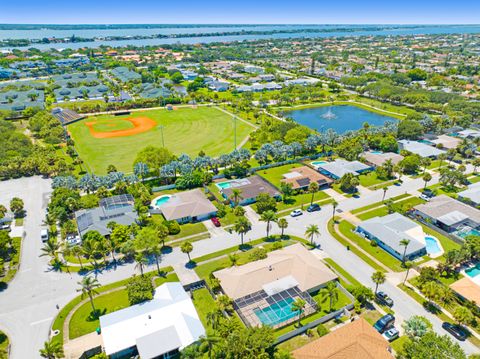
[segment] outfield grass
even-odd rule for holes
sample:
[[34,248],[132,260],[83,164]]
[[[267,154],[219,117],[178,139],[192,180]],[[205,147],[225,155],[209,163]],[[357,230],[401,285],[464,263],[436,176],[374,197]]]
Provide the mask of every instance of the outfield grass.
[[[90,170],[98,174],[105,174],[107,166],[112,163],[119,170],[125,172],[132,172],[132,166],[138,152],[148,145],[162,146],[161,131],[155,127],[147,132],[125,137],[103,138],[94,138],[85,123],[94,121],[104,130],[108,130],[107,124],[110,123],[124,127],[122,119],[136,117],[148,117],[163,127],[163,134],[166,147],[176,155],[184,153],[195,156],[202,150],[212,156],[231,152],[234,148],[234,122],[231,116],[215,108],[207,107],[198,107],[197,109],[183,108],[172,111],[161,109],[133,112],[129,115],[123,116],[102,115],[88,118],[68,126],[68,130],[75,142],[76,149]],[[242,121],[236,120],[237,145],[248,136],[248,134],[255,128]],[[111,130],[121,129],[112,126]]]

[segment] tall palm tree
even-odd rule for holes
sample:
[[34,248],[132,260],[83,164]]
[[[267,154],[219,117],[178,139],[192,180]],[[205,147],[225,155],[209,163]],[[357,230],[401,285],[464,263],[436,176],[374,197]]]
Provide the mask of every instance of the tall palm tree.
[[403,239],[400,241],[400,245],[403,246],[404,246],[404,250],[402,258],[402,265],[404,265],[406,258],[406,254],[407,248],[410,242],[410,240],[408,239]]
[[306,301],[303,299],[299,297],[292,303],[291,308],[292,311],[297,312],[299,313],[298,317],[298,321],[297,325],[299,328],[301,317],[302,315],[306,305]]
[[334,200],[333,199],[332,204],[333,208],[332,219],[334,219],[335,215],[335,211],[338,205],[338,203]]
[[186,241],[182,243],[181,247],[181,251],[182,253],[186,253],[188,257],[190,263],[191,259],[190,254],[192,252],[193,248],[192,242]]
[[424,182],[424,190],[426,187],[428,182],[432,180],[432,177],[430,173],[425,173],[422,178]]
[[144,277],[144,268],[148,263],[148,259],[143,252],[138,252],[137,254],[136,252],[134,259],[136,263],[135,265],[135,269],[139,269],[142,277],[143,275]]
[[407,269],[405,277],[403,282],[404,286],[406,282],[407,281],[410,269],[413,267],[413,262],[409,261],[407,261],[404,263],[404,267]]
[[283,239],[284,235],[284,231],[288,226],[288,221],[284,218],[280,218],[277,222],[278,227],[281,229],[281,236]]
[[82,292],[82,298],[86,295],[88,295],[92,308],[94,315],[95,315],[97,311],[96,310],[93,299],[94,295],[99,294],[96,290],[96,288],[100,287],[100,284],[97,279],[91,276],[85,276],[78,284],[82,287],[76,291]]
[[422,287],[422,291],[426,298],[431,302],[435,302],[438,298],[440,294],[440,287],[438,283],[434,281],[430,281],[423,285]]
[[277,215],[271,210],[269,210],[262,213],[260,220],[267,223],[266,230],[266,236],[268,239],[269,235],[270,229],[270,224],[271,222],[275,222],[277,219]]
[[334,303],[339,300],[338,299],[339,295],[338,290],[336,283],[337,282],[331,281],[322,290],[329,299],[329,309],[331,312]]
[[375,290],[375,294],[377,293],[378,287],[379,285],[384,283],[386,281],[386,277],[384,272],[380,271],[377,271],[373,273],[371,277],[372,280],[375,284],[376,285]]
[[234,225],[234,231],[241,236],[241,244],[243,247],[244,241],[244,236],[251,228],[251,224],[246,217],[240,217]]
[[239,189],[237,188],[233,188],[232,191],[230,198],[232,200],[235,207],[239,204],[239,200],[243,198],[241,194],[243,192]]
[[315,194],[319,189],[319,186],[317,182],[313,182],[309,184],[308,188],[308,192],[311,193],[311,201],[310,205],[314,204],[313,203],[314,198]]
[[314,237],[316,237],[320,236],[320,231],[318,225],[312,224],[308,226],[305,232],[305,236],[308,238],[310,238],[310,242],[312,246],[314,243]]
[[69,248],[70,253],[78,259],[81,269],[83,269],[83,266],[82,257],[84,253],[82,246],[78,245],[76,245]]
[[212,311],[211,311],[206,314],[206,319],[207,325],[211,327],[214,330],[216,330],[219,324],[219,319],[224,315],[217,309]]
[[64,354],[62,346],[59,342],[48,341],[44,343],[44,347],[38,352],[40,352],[40,356],[47,359],[56,359],[63,358]]

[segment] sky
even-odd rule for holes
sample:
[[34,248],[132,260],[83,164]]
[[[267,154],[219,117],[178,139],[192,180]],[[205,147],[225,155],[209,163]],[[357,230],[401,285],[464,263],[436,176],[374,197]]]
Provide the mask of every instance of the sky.
[[480,24],[480,0],[340,0],[236,0],[127,0],[83,0],[79,1],[57,0],[0,0],[0,23],[59,24],[111,24],[130,23],[181,24],[185,23],[206,24],[329,24]]

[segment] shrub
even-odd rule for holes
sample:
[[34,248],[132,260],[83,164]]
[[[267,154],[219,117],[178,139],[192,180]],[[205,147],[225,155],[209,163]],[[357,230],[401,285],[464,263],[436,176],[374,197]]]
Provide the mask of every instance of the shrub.
[[249,256],[249,258],[251,261],[255,261],[259,260],[264,259],[267,257],[267,253],[265,249],[263,248],[254,248]]
[[329,332],[329,331],[323,324],[319,324],[316,328],[317,333],[319,336],[320,337],[327,335]]
[[283,244],[280,242],[276,242],[272,245],[272,249],[275,250],[281,249],[283,248]]
[[170,235],[175,235],[179,233],[180,233],[181,229],[179,224],[175,221],[165,221],[163,224],[166,226]]
[[154,289],[150,278],[142,276],[133,276],[128,282],[126,286],[130,305],[133,305],[147,300],[151,300],[153,297],[153,293]]

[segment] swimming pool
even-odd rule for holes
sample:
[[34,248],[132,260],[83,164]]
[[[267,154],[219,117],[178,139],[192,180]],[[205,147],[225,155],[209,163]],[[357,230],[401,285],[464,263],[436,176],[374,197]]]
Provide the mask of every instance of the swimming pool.
[[468,236],[480,236],[480,231],[476,229],[472,228],[467,229],[469,230],[465,230],[457,231],[456,234],[461,237],[464,238]]
[[437,239],[431,236],[425,236],[426,248],[428,254],[437,254],[441,252],[442,250],[440,247],[440,246]]
[[480,275],[480,262],[475,265],[475,266],[465,270],[465,272],[468,276],[472,278],[477,276]]
[[171,197],[172,196],[166,195],[158,197],[153,201],[153,205],[157,207],[161,207],[163,205],[168,202]]
[[230,181],[226,181],[228,182],[221,182],[216,184],[216,186],[220,188],[221,189],[226,189],[231,187],[232,185]]
[[383,152],[381,151],[372,151],[369,153],[379,155],[383,154]]
[[313,166],[317,166],[327,163],[326,161],[313,161],[315,162],[311,162],[311,163]]
[[298,312],[292,310],[292,304],[295,300],[292,298],[286,298],[276,303],[262,309],[258,309],[254,310],[255,314],[264,325],[274,326],[284,322],[298,315]]

